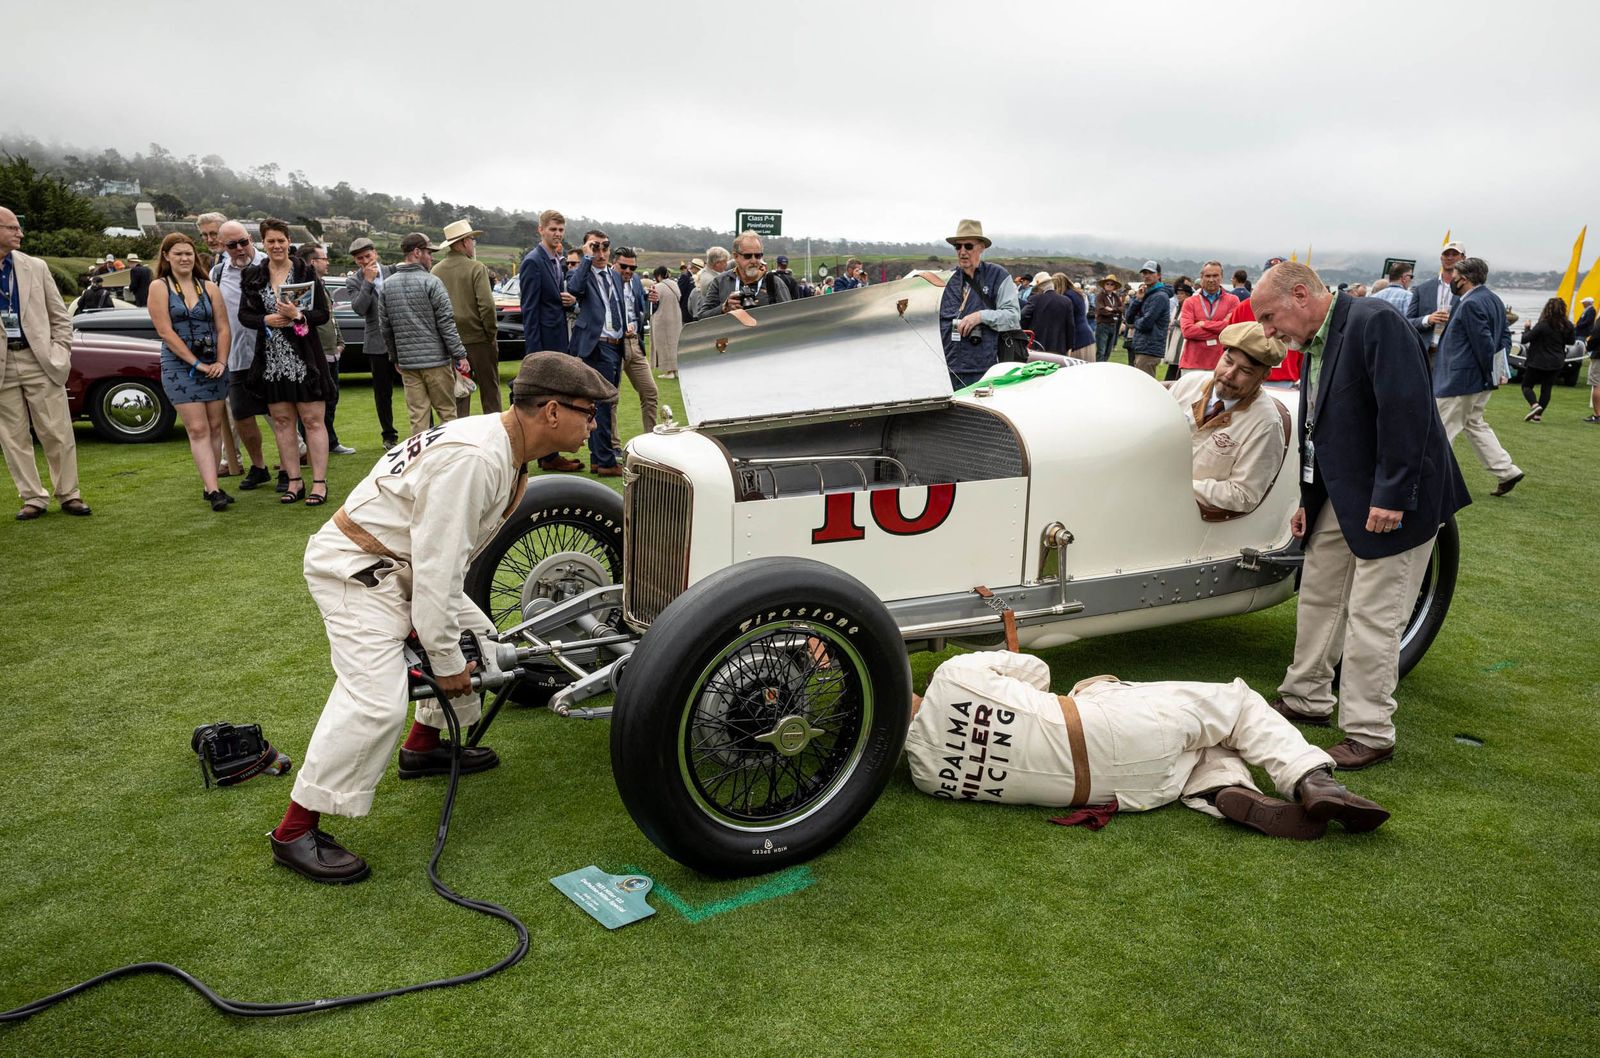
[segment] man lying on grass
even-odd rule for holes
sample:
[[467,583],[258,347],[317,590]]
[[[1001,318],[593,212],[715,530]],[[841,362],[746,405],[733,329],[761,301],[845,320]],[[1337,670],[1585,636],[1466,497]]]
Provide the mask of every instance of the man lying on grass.
[[[527,355],[512,386],[512,407],[504,413],[462,417],[414,436],[385,455],[307,545],[303,573],[325,620],[336,681],[308,746],[283,822],[269,835],[274,860],[313,881],[339,884],[367,877],[368,865],[320,829],[320,814],[366,815],[406,718],[409,680],[402,646],[413,628],[427,653],[439,688],[449,698],[463,730],[480,718],[481,702],[471,687],[472,668],[459,646],[462,630],[492,631],[492,622],[462,592],[469,557],[494,535],[519,502],[526,484],[526,462],[548,452],[575,450],[594,426],[598,404],[616,398],[616,388],[580,360],[564,353],[540,352]],[[448,722],[439,703],[427,698],[417,703],[414,722],[398,756],[400,779],[449,774],[452,748],[439,737]],[[499,758],[488,746],[462,747],[461,774],[493,769]]]
[[[949,799],[1084,808],[1056,822],[1100,827],[1118,810],[1145,811],[1179,800],[1201,812],[1248,826],[1271,836],[1308,840],[1322,837],[1331,819],[1353,832],[1371,831],[1390,816],[1382,806],[1353,794],[1332,776],[1333,761],[1239,679],[1227,684],[1191,682],[1128,683],[1107,675],[1081,680],[1068,695],[1051,694],[1049,667],[1035,656],[988,651],[951,658],[936,669],[924,698],[914,700],[915,713],[906,744],[913,780],[922,792]],[[1285,800],[1264,795],[1252,782],[1246,763],[1264,768]]]

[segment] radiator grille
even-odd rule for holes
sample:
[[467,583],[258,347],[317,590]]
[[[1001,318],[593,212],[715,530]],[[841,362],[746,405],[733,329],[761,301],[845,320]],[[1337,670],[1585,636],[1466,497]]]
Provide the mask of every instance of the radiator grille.
[[679,472],[634,459],[629,465],[629,476],[625,491],[624,550],[624,614],[629,622],[647,627],[687,587],[693,492],[687,478]]

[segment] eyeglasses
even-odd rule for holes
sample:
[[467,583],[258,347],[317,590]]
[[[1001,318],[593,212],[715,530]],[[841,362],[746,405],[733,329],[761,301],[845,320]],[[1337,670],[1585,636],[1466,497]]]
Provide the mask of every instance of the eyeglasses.
[[739,252],[735,255],[744,260],[761,260],[764,256],[764,252],[759,251],[751,253]]
[[251,241],[247,238],[227,242],[223,244],[226,249],[231,250],[242,249],[251,245]]
[[590,423],[595,422],[599,410],[597,406],[581,406],[558,400],[554,402],[561,406],[585,415]]
[[963,251],[970,251],[978,247],[980,245],[974,242],[963,242],[954,244],[957,249]]
[[595,249],[606,250],[610,248],[611,244],[609,240],[597,240],[588,245]]
[[618,270],[626,272],[631,272],[637,270],[637,264],[631,265],[618,264]]

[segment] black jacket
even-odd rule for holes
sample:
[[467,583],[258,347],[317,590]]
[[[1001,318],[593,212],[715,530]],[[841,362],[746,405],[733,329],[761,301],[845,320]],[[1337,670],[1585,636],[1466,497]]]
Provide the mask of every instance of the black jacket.
[[[1330,501],[1347,545],[1358,558],[1375,559],[1405,552],[1433,538],[1444,520],[1471,501],[1438,417],[1420,335],[1382,300],[1338,295],[1322,357],[1315,409],[1309,409],[1309,378],[1301,385],[1299,429],[1302,466],[1309,426],[1315,454],[1314,482],[1300,485],[1307,526],[1313,525],[1323,503]],[[1405,512],[1400,529],[1385,533],[1368,533],[1365,526],[1371,506]]]
[[[307,388],[314,399],[327,399],[333,392],[331,379],[317,329],[329,320],[331,313],[324,284],[316,283],[313,289],[313,308],[302,313],[309,331],[305,336],[296,335],[292,327],[276,328],[287,338],[307,367]],[[241,326],[256,331],[256,355],[248,374],[245,387],[253,392],[259,390],[266,363],[265,349],[267,334],[264,294],[270,281],[270,262],[263,260],[245,268],[241,275],[241,290],[238,316]],[[311,282],[317,278],[314,268],[292,256],[289,283]]]
[[1035,344],[1044,351],[1065,355],[1074,347],[1070,343],[1073,333],[1073,305],[1069,299],[1051,289],[1034,290],[1022,306],[1021,328],[1033,331]]
[[1540,320],[1525,332],[1522,343],[1526,369],[1538,371],[1561,371],[1565,365],[1567,346],[1575,339],[1571,326],[1555,327]]

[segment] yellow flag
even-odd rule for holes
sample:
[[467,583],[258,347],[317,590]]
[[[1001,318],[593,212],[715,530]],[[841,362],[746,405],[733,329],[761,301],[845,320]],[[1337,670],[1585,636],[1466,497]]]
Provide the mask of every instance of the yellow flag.
[[1447,245],[1451,240],[1451,230],[1447,229],[1443,240],[1441,245]]
[[1306,263],[1309,267],[1312,261],[1312,244],[1308,244],[1308,249]]
[[1582,313],[1582,298],[1591,297],[1600,303],[1600,258],[1597,258],[1583,281],[1576,289],[1573,296],[1574,301],[1570,308],[1574,318]]
[[1569,265],[1556,294],[1563,299],[1567,306],[1570,318],[1575,319],[1576,315],[1573,311],[1573,295],[1576,285],[1587,228],[1586,224],[1580,232],[1574,245]]
[[1296,251],[1292,251],[1291,254],[1290,261],[1298,262],[1298,257]]

